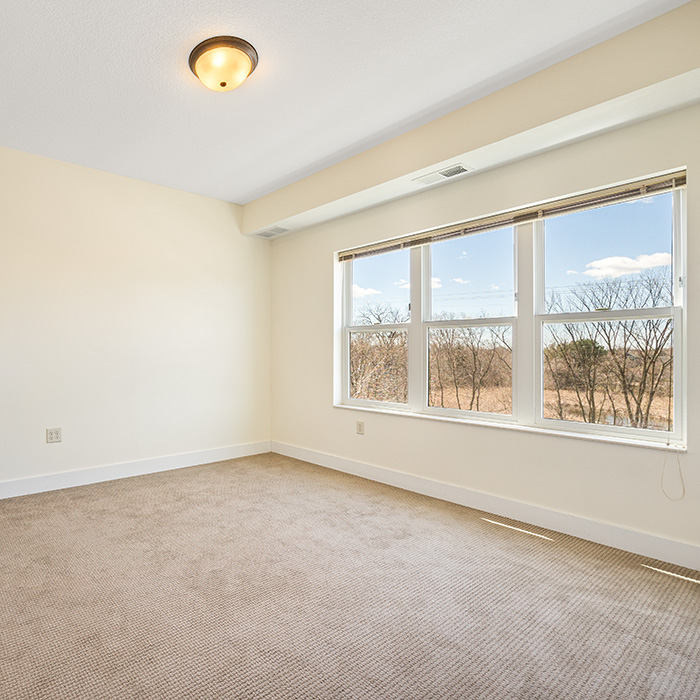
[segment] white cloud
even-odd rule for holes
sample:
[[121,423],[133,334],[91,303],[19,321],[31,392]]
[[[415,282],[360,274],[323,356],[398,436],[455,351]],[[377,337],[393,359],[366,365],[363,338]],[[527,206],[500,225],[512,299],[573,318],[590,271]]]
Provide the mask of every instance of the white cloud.
[[566,273],[568,275],[574,275],[579,274],[577,271],[573,270],[567,270]]
[[[402,289],[410,289],[410,283],[403,279],[398,280],[400,281],[393,283],[397,286]],[[433,277],[431,280],[431,287],[434,289],[442,287],[442,283],[440,278]]]
[[452,278],[451,281],[464,285],[465,284],[469,284],[470,282],[469,280],[465,280],[461,278],[457,277],[459,278]]
[[381,294],[382,292],[378,290],[371,288],[363,288],[356,284],[353,284],[353,297],[360,298],[371,295]]
[[493,291],[498,291],[500,290],[500,286],[492,284],[490,288]]
[[459,259],[465,259],[468,257],[468,253],[466,251],[462,251],[458,258]]
[[623,256],[616,256],[605,258],[588,263],[583,274],[597,279],[608,278],[616,278],[624,275],[638,273],[644,270],[672,264],[672,258],[670,253],[655,253],[650,255],[641,255],[634,259]]

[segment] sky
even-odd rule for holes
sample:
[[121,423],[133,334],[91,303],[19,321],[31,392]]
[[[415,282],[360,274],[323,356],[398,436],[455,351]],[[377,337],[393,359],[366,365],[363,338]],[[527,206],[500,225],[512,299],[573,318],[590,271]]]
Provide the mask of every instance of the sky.
[[[672,247],[672,194],[664,194],[548,219],[545,223],[545,291],[555,290],[563,294],[574,285],[602,279],[624,277],[631,280],[645,269],[660,268],[670,270]],[[457,318],[511,316],[514,312],[514,259],[513,228],[505,228],[433,244],[431,250],[432,318],[448,313]],[[407,311],[409,298],[409,250],[357,259],[353,264],[353,294],[355,311],[366,304],[389,304]]]

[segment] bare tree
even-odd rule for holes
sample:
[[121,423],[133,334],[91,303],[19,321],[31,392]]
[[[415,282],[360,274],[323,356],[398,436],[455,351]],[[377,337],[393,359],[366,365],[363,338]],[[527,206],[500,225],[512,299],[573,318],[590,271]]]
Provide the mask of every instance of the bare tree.
[[354,325],[400,324],[410,321],[410,313],[404,309],[394,306],[389,303],[368,303],[356,311]]
[[[672,375],[673,357],[672,348],[673,322],[671,317],[614,321],[573,322],[548,326],[551,339],[544,347],[545,385],[556,392],[556,417],[599,423],[604,422],[641,428],[672,428]],[[674,303],[670,268],[654,268],[632,276],[594,281],[574,285],[566,295],[552,294],[546,299],[549,312],[561,313],[667,307]],[[578,409],[573,416],[564,399],[565,390],[575,395]]]
[[[429,340],[431,405],[475,411],[485,410],[511,413],[512,399],[510,389],[512,382],[511,326],[501,327],[477,326],[442,326],[431,329]],[[508,400],[501,400],[498,408],[493,407],[498,403],[497,399],[507,392]],[[440,320],[452,320],[447,314]],[[449,397],[446,390],[449,384]],[[487,407],[483,401],[485,396]]]
[[557,398],[557,414],[560,419],[564,419],[563,391],[568,390],[574,392],[579,411],[584,422],[599,423],[604,409],[605,397],[599,404],[600,376],[604,366],[606,350],[598,341],[595,324],[578,324],[572,323],[562,325],[560,330],[551,330],[553,341],[544,347],[545,365],[548,371],[545,376],[553,385]]
[[[553,418],[645,428],[672,430],[673,421],[673,320],[662,318],[565,322],[546,324],[544,354],[545,415]],[[512,404],[512,330],[510,326],[444,326],[432,327],[429,337],[429,405],[448,408],[510,413]],[[405,328],[384,328],[375,331],[370,328],[352,333],[350,357],[351,395],[357,398],[406,403],[408,387],[407,333]],[[567,313],[664,307],[671,306],[673,298],[670,269],[656,268],[633,276],[584,282],[573,286],[566,292],[548,295],[546,307],[551,313]],[[386,304],[367,304],[356,312],[356,325],[373,326],[392,326],[408,322],[408,311]],[[456,320],[445,314],[439,320]]]
[[[355,332],[351,333],[350,352],[350,395],[354,398],[401,403],[407,402],[407,334],[404,329]],[[367,304],[358,311],[356,318],[357,325],[371,325],[404,323],[407,319],[405,312],[388,304]]]

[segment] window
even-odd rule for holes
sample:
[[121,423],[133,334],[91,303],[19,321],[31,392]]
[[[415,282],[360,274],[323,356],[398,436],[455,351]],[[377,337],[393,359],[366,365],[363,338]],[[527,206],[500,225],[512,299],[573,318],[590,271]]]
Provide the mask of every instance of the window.
[[543,300],[542,333],[543,385],[543,415],[544,419],[629,427],[674,433],[674,332],[675,320],[673,272],[673,193],[669,192],[550,219],[543,224],[545,294]]
[[676,173],[559,201],[342,253],[344,301],[344,404],[564,431],[677,444],[683,444],[684,223],[683,218],[684,173]]
[[431,244],[424,255],[430,259],[429,314],[430,321],[426,325],[428,336],[428,394],[427,407],[481,413],[512,415],[512,334],[515,307],[514,228],[508,227]]
[[408,394],[408,322],[410,315],[409,251],[402,250],[359,259],[354,262],[349,273],[350,293],[348,297],[349,315],[352,320],[352,328],[348,335],[349,361],[349,399],[406,405]]

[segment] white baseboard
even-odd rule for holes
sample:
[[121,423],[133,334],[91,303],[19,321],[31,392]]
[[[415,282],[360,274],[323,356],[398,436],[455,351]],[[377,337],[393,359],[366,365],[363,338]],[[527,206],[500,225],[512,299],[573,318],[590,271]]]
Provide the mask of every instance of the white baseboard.
[[650,558],[700,570],[700,547],[613,525],[563,513],[446,483],[283,443],[265,441],[148,459],[0,482],[0,499],[164,471],[270,452],[270,451],[407,490],[549,529],[631,552]]
[[700,571],[700,547],[625,528],[564,513],[449,484],[283,443],[271,441],[270,451],[407,490],[545,528],[627,551],[647,557]]
[[0,499],[66,488],[192,466],[270,452],[270,443],[265,441],[165,456],[161,457],[89,468],[0,482]]

